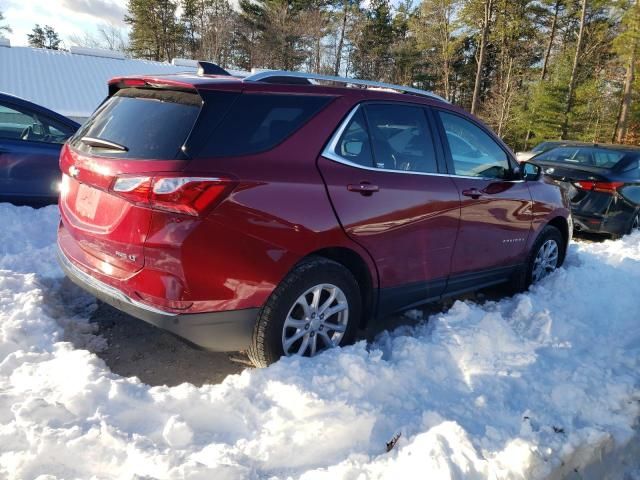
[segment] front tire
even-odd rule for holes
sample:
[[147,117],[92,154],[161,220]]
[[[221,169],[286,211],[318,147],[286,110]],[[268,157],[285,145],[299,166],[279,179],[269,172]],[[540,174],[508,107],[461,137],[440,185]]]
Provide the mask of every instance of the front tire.
[[538,282],[547,276],[557,268],[561,266],[564,260],[566,247],[561,233],[555,226],[547,225],[540,233],[527,257],[524,267],[520,271],[515,277],[513,286],[515,292],[523,292],[531,285]]
[[250,347],[247,353],[252,363],[257,367],[266,367],[283,356],[292,355],[312,356],[328,348],[353,342],[361,318],[361,294],[358,284],[350,271],[340,264],[329,259],[318,257],[311,257],[298,264],[282,281],[273,292],[259,313]]

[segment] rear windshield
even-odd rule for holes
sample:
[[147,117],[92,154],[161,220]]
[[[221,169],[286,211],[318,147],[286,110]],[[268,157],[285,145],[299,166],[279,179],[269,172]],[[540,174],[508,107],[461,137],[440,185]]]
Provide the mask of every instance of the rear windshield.
[[621,160],[625,157],[626,153],[608,149],[589,147],[558,147],[541,154],[535,157],[535,161],[543,161],[561,163],[600,168],[613,168]]
[[[334,98],[327,96],[268,94],[247,94],[239,95],[220,123],[213,121],[209,122],[205,115],[199,123],[204,122],[209,125],[217,124],[217,128],[211,128],[204,136],[199,125],[197,130],[204,140],[199,146],[197,155],[201,157],[213,157],[247,155],[268,150],[279,144],[298,129]],[[204,101],[209,102],[207,95]]]
[[[181,149],[194,125],[202,106],[202,100],[197,93],[167,90],[130,88],[120,90],[103,104],[81,128],[70,142],[73,147],[85,153],[113,157],[136,159],[172,159],[181,158]],[[82,140],[83,136],[113,143],[123,148],[109,148],[98,145],[94,142],[90,145]]]
[[550,142],[542,142],[534,147],[531,151],[536,153],[545,151],[551,149],[549,148],[553,148],[553,144]]

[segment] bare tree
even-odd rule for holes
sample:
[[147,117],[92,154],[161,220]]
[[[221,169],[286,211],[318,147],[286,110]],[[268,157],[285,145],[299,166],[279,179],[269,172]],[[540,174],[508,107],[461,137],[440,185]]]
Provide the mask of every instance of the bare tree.
[[98,27],[96,33],[85,32],[81,35],[77,34],[71,35],[69,39],[73,45],[91,48],[97,48],[121,52],[126,52],[128,48],[128,44],[126,39],[126,35],[123,30],[112,24],[103,24]]
[[630,115],[633,87],[635,76],[635,66],[637,59],[638,42],[640,34],[640,0],[636,0],[634,4],[630,7],[629,16],[630,17],[625,35],[622,41],[629,44],[629,58],[627,64],[624,84],[619,114],[616,123],[615,140],[620,143],[624,142],[627,135],[629,115]]

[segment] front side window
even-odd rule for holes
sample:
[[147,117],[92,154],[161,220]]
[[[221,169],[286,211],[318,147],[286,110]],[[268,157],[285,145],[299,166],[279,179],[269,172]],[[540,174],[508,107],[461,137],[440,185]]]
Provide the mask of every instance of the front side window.
[[52,120],[37,113],[24,110],[18,110],[14,107],[6,104],[0,104],[0,138],[11,140],[61,144],[73,133],[66,127]]
[[489,135],[476,125],[460,116],[443,112],[438,112],[444,127],[453,163],[455,175],[465,176],[503,179],[508,177],[510,170],[510,164],[506,153]]
[[433,139],[427,121],[423,108],[404,105],[380,104],[367,105],[365,109],[371,137],[376,168],[414,172],[433,173],[437,172],[437,163]]

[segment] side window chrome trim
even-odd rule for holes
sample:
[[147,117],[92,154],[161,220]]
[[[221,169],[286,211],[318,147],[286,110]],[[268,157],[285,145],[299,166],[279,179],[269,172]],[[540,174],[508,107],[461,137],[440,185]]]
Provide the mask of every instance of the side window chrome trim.
[[[320,155],[331,160],[345,165],[364,170],[378,172],[398,173],[411,175],[432,176],[440,177],[463,178],[481,180],[490,180],[494,181],[499,179],[488,177],[468,176],[449,174],[425,172],[421,172],[378,168],[373,166],[369,167],[352,162],[336,153],[335,150],[342,135],[352,119],[358,111],[362,104],[358,104],[353,108],[334,133],[329,142]],[[524,180],[503,180],[501,181],[516,183],[521,182]]]

